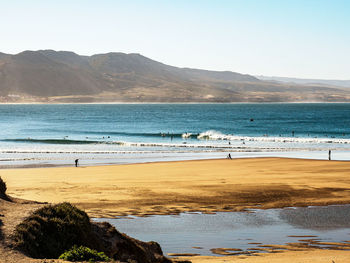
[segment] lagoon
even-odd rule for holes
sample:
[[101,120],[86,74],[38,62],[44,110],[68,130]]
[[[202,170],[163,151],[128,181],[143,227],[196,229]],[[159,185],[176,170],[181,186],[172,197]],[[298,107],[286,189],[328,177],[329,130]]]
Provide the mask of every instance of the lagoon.
[[94,219],[98,221],[106,221],[115,226],[118,230],[138,239],[145,241],[153,240],[160,244],[164,253],[190,253],[204,255],[214,255],[211,249],[216,248],[233,248],[245,252],[263,248],[261,245],[271,244],[284,245],[288,243],[298,243],[321,247],[330,247],[329,242],[342,242],[347,245],[350,239],[350,205],[334,205],[336,206],[274,209],[262,210],[258,209],[245,212],[220,212],[215,214],[185,213],[177,215],[160,215],[145,217],[132,217],[116,219]]

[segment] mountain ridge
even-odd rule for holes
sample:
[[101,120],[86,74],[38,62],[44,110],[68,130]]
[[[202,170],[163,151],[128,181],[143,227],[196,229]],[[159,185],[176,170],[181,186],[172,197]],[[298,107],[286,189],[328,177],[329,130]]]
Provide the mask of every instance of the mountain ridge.
[[45,102],[49,103],[72,102],[263,102],[314,101],[350,101],[350,96],[346,90],[318,84],[314,85],[303,85],[292,83],[282,83],[271,80],[262,80],[254,76],[230,71],[214,71],[199,69],[174,67],[151,59],[137,53],[130,53],[112,52],[87,56],[82,56],[70,51],[55,51],[50,49],[34,51],[27,50],[14,55],[0,53],[0,102]]
[[278,82],[281,83],[292,83],[304,85],[326,85],[331,87],[346,88],[350,88],[350,78],[349,80],[327,79],[299,78],[288,77],[268,76],[258,75],[257,78],[261,80]]

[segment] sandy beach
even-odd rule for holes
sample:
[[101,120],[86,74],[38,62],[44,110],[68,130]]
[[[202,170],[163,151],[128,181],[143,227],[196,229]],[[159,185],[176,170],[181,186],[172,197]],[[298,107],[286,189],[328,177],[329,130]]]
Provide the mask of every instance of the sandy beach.
[[350,183],[349,178],[350,162],[271,158],[249,158],[251,159],[217,160],[208,160],[152,163],[108,166],[40,168],[0,170],[0,175],[6,182],[8,186],[8,194],[14,197],[42,202],[56,203],[65,201],[70,202],[85,210],[91,217],[109,217],[130,215],[167,214],[194,211],[208,212],[225,211],[240,211],[246,208],[271,208],[293,206],[340,204],[350,203]]
[[[137,164],[109,166],[8,169],[0,169],[0,175],[7,184],[9,196],[42,202],[56,203],[65,201],[70,202],[85,210],[91,217],[110,217],[132,215],[140,216],[162,214],[174,214],[182,212],[199,211],[206,213],[211,213],[219,211],[241,211],[247,208],[271,208],[296,206],[340,204],[350,204],[350,182],[349,178],[350,162],[273,158],[228,159]],[[345,262],[350,256],[349,251],[311,249],[306,251],[291,251],[280,253],[266,254],[256,257],[237,256],[217,257],[193,257],[187,258],[195,262],[301,262]]]

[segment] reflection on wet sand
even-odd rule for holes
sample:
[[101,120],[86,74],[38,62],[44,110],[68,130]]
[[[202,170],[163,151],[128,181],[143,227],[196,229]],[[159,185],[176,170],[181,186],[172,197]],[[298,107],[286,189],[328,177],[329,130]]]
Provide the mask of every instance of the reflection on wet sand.
[[314,207],[291,209],[282,209],[279,214],[280,218],[285,221],[289,224],[300,228],[320,230],[320,231],[341,228],[350,228],[350,222],[349,220],[350,216],[350,206],[329,206],[325,207]]
[[251,210],[247,212],[231,212],[212,214],[181,214],[177,216],[153,216],[144,218],[134,217],[133,220],[127,219],[106,219],[123,232],[146,241],[151,239],[160,243],[164,251],[170,255],[186,254],[188,256],[192,254],[209,255],[253,255],[257,253],[276,253],[288,250],[295,251],[309,249],[325,249],[350,250],[350,221],[347,220],[350,214],[350,205],[337,206],[293,208],[260,210]]

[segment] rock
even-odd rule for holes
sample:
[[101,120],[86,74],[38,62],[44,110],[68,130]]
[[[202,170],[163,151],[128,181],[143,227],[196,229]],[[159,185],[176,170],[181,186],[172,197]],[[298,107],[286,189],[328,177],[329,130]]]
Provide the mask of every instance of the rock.
[[96,249],[104,252],[108,256],[112,258],[123,262],[136,263],[171,263],[171,261],[164,256],[161,248],[159,244],[153,241],[147,242],[143,242],[136,239],[130,237],[125,234],[121,233],[115,229],[112,225],[106,222],[100,223],[92,223],[92,231],[94,234],[97,241],[98,241]]

